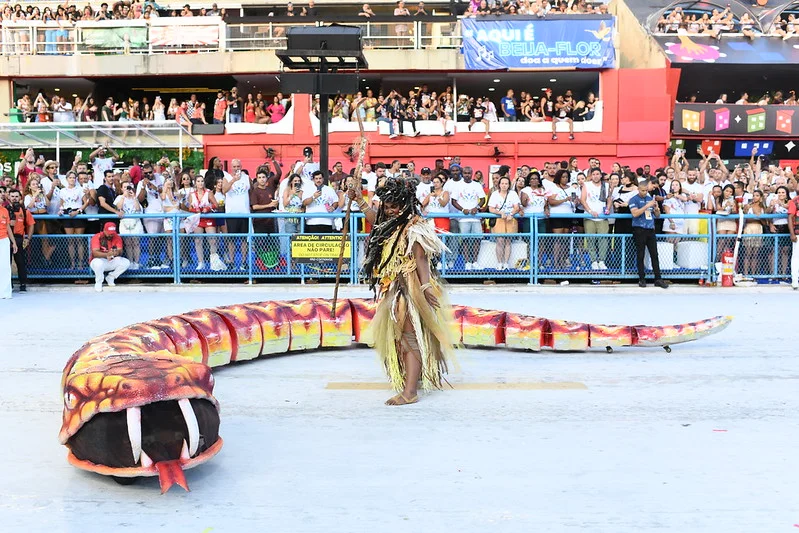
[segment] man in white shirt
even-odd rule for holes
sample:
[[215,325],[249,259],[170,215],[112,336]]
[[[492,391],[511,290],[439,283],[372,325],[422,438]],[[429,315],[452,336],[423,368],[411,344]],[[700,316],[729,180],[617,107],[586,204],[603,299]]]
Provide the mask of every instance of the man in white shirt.
[[[449,169],[450,179],[447,180],[443,187],[444,190],[449,193],[450,199],[455,199],[463,184],[462,175],[461,176],[462,169],[460,165],[453,163]],[[453,233],[458,233],[458,227],[460,219],[456,218],[452,218],[450,222],[450,231]],[[453,206],[452,201],[450,204],[449,213],[459,213],[460,211]]]
[[376,189],[386,176],[386,167],[384,163],[380,162],[375,166],[374,179],[369,181],[367,185],[367,199],[374,209],[379,209],[379,199],[375,195]]
[[[96,189],[105,183],[105,171],[113,169],[114,165],[120,158],[118,154],[110,147],[108,142],[103,146],[98,147],[88,156],[91,163],[94,176],[94,185]],[[106,157],[110,153],[111,157]]]
[[547,193],[555,193],[557,188],[554,182],[554,178],[557,171],[556,164],[549,162],[545,162],[542,175],[542,185],[544,189]]
[[[471,173],[464,173],[462,183],[450,202],[458,212],[467,215],[476,215],[481,209],[486,197],[485,192],[481,184],[473,181]],[[477,236],[477,238],[463,238],[462,250],[467,271],[471,271],[477,260],[480,238],[483,232],[479,218],[459,218],[458,232],[462,234],[468,234]]]
[[54,102],[53,113],[53,122],[74,122],[74,116],[72,112],[72,106],[64,97],[60,97],[59,102]]
[[[687,180],[682,186],[683,192],[688,195],[688,201],[685,205],[685,214],[690,214],[695,215],[699,213],[704,199],[704,186],[698,180],[698,170],[694,169],[687,170]],[[685,220],[685,228],[686,234],[699,234],[699,219],[694,218]]]
[[306,146],[303,150],[303,155],[304,159],[296,164],[294,169],[294,173],[299,174],[303,180],[303,189],[312,189],[314,186],[312,177],[315,172],[320,170],[320,164],[313,161],[313,151],[310,146]]
[[[321,171],[316,171],[313,175],[313,188],[303,188],[303,202],[306,214],[325,213],[330,213],[334,211],[338,208],[339,200],[338,195],[330,186],[324,185],[324,177]],[[323,218],[305,218],[305,233],[313,234],[322,233],[333,233],[333,223],[334,219],[327,217]]]
[[417,185],[416,194],[417,199],[421,202],[429,195],[432,189],[431,170],[428,166],[421,169],[421,174],[419,184]]
[[[222,191],[225,195],[225,214],[234,216],[226,219],[227,233],[232,234],[249,234],[249,221],[247,217],[251,213],[250,206],[249,193],[251,186],[251,180],[247,173],[242,170],[242,165],[240,159],[232,159],[231,164],[231,174],[225,176]],[[235,262],[235,240],[239,241],[241,256],[240,270],[247,270],[247,240],[243,236],[236,239],[228,239],[228,261],[231,263]]]
[[376,187],[377,176],[373,169],[372,165],[369,163],[364,163],[363,170],[361,176],[363,183],[362,190],[367,191],[367,194],[370,189],[373,193]]

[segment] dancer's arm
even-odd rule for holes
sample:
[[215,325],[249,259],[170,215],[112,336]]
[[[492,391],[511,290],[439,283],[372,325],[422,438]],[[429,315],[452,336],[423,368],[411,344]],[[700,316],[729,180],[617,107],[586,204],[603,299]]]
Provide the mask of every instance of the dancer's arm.
[[423,288],[423,294],[428,304],[434,309],[438,309],[440,305],[437,297],[430,283],[431,279],[431,275],[429,265],[429,261],[422,247],[419,243],[414,243],[412,250],[416,263],[416,274]]
[[361,195],[354,188],[350,187],[347,192],[348,197],[353,201],[355,201],[367,220],[371,224],[375,224],[377,216],[376,211],[371,206],[369,202],[365,201]]

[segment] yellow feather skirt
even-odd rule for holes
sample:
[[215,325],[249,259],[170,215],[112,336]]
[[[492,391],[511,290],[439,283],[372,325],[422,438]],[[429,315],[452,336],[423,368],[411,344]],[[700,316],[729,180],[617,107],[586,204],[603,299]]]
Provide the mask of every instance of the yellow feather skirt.
[[454,321],[452,310],[442,286],[436,281],[431,282],[437,295],[440,306],[436,311],[427,303],[415,271],[398,275],[383,294],[370,327],[372,331],[375,348],[385,369],[393,389],[399,392],[404,389],[405,373],[404,362],[400,345],[406,321],[410,321],[421,353],[422,369],[422,389],[428,391],[434,388],[442,389],[442,375],[448,371],[448,367],[456,364],[454,356],[454,342],[450,325]]

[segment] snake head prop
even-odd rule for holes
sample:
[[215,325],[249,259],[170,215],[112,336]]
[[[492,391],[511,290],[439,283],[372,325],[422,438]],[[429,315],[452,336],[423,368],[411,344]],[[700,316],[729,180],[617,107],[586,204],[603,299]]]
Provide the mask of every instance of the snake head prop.
[[102,342],[98,353],[92,356],[93,347],[89,345],[70,359],[64,373],[64,415],[59,440],[69,448],[68,459],[73,466],[113,477],[121,483],[145,476],[159,476],[162,494],[175,483],[189,490],[182,470],[202,464],[218,453],[222,446],[222,439],[218,436],[219,424],[218,404],[212,393],[215,380],[208,365],[163,350],[144,354],[124,353],[103,353]]

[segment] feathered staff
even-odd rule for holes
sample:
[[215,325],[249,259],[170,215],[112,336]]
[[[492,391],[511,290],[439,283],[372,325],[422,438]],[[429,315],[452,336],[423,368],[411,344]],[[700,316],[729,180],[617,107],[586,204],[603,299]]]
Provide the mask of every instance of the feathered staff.
[[[353,102],[353,111],[356,115],[359,128],[360,135],[359,139],[355,143],[352,149],[357,150],[358,156],[357,162],[353,174],[353,185],[361,184],[361,177],[367,144],[367,140],[364,131],[361,113],[359,109],[366,99],[362,98]],[[332,315],[335,320],[337,308],[337,299],[343,262],[344,253],[348,234],[352,200],[347,194],[347,203],[345,213],[339,256],[337,265],[336,278],[332,306]]]

